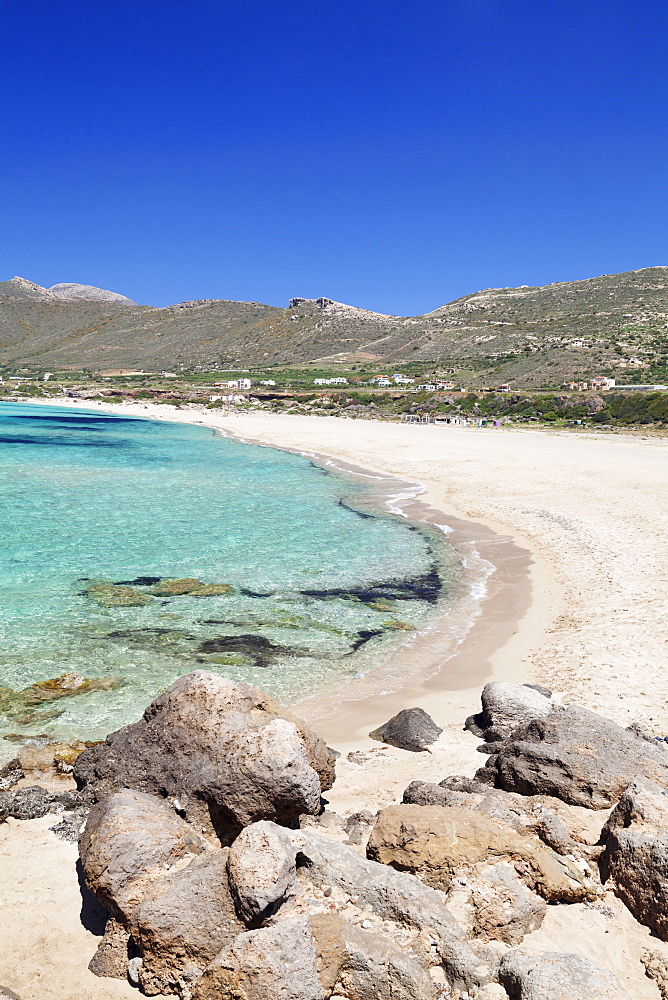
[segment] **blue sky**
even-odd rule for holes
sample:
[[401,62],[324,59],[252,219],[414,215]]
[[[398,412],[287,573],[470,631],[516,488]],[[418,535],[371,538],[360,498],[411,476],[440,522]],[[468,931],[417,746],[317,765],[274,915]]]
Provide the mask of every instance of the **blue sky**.
[[19,274],[45,285],[69,280],[104,286],[157,306],[192,298],[245,299],[285,305],[290,296],[324,296],[385,312],[415,315],[480,288],[566,280],[668,263],[668,6],[665,1],[425,0],[343,0],[279,3],[256,0],[177,3],[143,0],[85,3],[36,0],[29,7],[9,4],[3,15],[2,85],[4,100],[0,214],[0,278]]

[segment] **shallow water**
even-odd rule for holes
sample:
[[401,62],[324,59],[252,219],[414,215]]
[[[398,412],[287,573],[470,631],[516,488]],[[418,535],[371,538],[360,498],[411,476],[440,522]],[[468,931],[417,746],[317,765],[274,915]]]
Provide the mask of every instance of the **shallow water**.
[[[413,629],[423,629],[443,611],[458,580],[458,560],[448,544],[390,514],[370,513],[368,480],[330,473],[301,456],[226,439],[207,428],[53,407],[0,403],[0,713],[0,732],[29,736],[45,732],[58,738],[97,737],[137,717],[152,697],[179,675],[199,667],[260,685],[283,701],[292,702],[373,667]],[[26,706],[1,688],[16,690],[73,671],[87,678],[111,678],[116,687]],[[232,592],[215,596],[155,595],[151,578],[196,578],[204,583],[230,584]],[[148,602],[142,606],[100,607],[85,591],[97,580],[129,585]]]

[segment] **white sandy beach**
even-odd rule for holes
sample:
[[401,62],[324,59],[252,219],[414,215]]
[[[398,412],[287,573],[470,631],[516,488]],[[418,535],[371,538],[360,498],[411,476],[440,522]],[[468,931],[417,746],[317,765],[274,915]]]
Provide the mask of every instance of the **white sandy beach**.
[[[425,486],[420,498],[446,522],[460,522],[460,538],[478,539],[481,554],[498,564],[476,625],[440,671],[424,682],[409,675],[408,686],[387,695],[342,702],[335,713],[315,700],[297,709],[341,754],[336,785],[328,795],[330,808],[345,814],[364,807],[373,810],[397,800],[411,779],[436,780],[453,773],[471,774],[483,761],[476,751],[477,739],[461,730],[465,717],[479,708],[480,687],[487,679],[540,682],[557,690],[565,702],[580,703],[625,725],[637,719],[658,734],[668,734],[668,578],[668,439],[637,435],[424,426],[247,412],[231,415],[203,409],[179,409],[149,404],[122,404],[122,410],[142,416],[201,422],[247,440],[306,452]],[[60,950],[51,985],[36,975],[30,955],[60,948],[50,919],[41,938],[36,928],[46,881],[58,889],[48,870],[35,864],[22,865],[22,893],[12,895],[12,956],[0,948],[0,981],[27,999],[136,996],[135,990],[84,972],[70,990]],[[637,955],[650,936],[621,910],[615,920],[626,944],[610,948],[604,919],[593,918],[578,905],[565,927],[562,906],[526,944],[577,950],[578,934],[588,927],[596,954],[626,982],[633,997],[659,998],[656,985],[642,977]],[[400,708],[421,704],[445,730],[431,754],[414,755],[374,744],[365,734]],[[12,821],[0,829],[0,884],[9,885],[19,855],[32,843],[37,858],[46,831],[27,838],[27,825]],[[68,898],[61,894],[71,966],[84,969],[96,946],[93,936],[82,928],[77,937],[74,907],[79,899],[75,881]],[[74,848],[54,840],[52,855],[71,867]],[[363,765],[345,759],[350,750],[369,751]],[[62,401],[91,409],[97,403]]]

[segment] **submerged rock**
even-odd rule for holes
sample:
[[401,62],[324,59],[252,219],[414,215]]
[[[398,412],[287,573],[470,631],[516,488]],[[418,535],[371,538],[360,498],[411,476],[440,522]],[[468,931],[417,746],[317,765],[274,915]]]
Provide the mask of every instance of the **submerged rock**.
[[174,797],[186,819],[229,842],[248,823],[264,818],[292,824],[301,813],[320,809],[320,792],[332,786],[334,778],[334,756],[322,740],[260,689],[198,670],[177,680],[166,692],[155,699],[138,722],[109,735],[104,743],[82,754],[76,762],[74,774],[88,801],[99,801],[121,788],[129,788],[163,797]]
[[20,724],[28,725],[54,717],[60,713],[48,713],[40,707],[45,703],[98,690],[113,690],[121,685],[121,679],[116,677],[96,678],[86,678],[75,672],[69,672],[52,679],[37,682],[18,692],[8,688],[0,688],[0,713]]
[[102,607],[121,607],[144,606],[153,602],[153,598],[148,594],[129,586],[124,586],[105,581],[93,583],[83,592],[90,600]]
[[423,709],[416,707],[401,711],[387,722],[375,730],[369,733],[370,738],[403,749],[418,752],[425,750],[430,744],[434,743],[443,732]]

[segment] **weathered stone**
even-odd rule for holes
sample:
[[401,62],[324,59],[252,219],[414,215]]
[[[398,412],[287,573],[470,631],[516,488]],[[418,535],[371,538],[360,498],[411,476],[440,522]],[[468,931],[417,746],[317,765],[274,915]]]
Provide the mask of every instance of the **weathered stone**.
[[647,780],[637,779],[628,785],[601,832],[605,848],[600,860],[603,880],[614,879],[617,894],[637,919],[649,927],[663,940],[668,940],[668,791]]
[[473,933],[484,940],[498,940],[514,947],[520,943],[525,935],[539,928],[543,921],[547,908],[545,901],[527,888],[522,882],[513,866],[507,862],[501,862],[484,869],[472,885],[471,899],[474,910]]
[[577,954],[551,952],[540,954],[512,951],[507,954],[501,962],[499,978],[512,1000],[629,1000],[628,994],[613,974]]
[[273,913],[293,890],[296,875],[295,848],[290,837],[284,829],[270,822],[262,821],[246,827],[231,845],[228,861],[228,880],[238,915],[249,925],[257,925]]
[[167,873],[175,862],[192,855],[202,854],[206,845],[166,802],[140,792],[124,790],[95,806],[91,811],[79,844],[80,857],[88,887],[114,917],[127,921],[142,898],[153,876]]
[[381,811],[368,843],[367,856],[377,861],[417,875],[428,884],[447,891],[454,878],[468,875],[496,861],[506,860],[513,862],[526,884],[549,901],[576,902],[592,897],[593,890],[577,867],[538,842],[494,821],[487,816],[457,807],[397,805]]
[[39,785],[28,786],[28,787],[0,792],[0,814],[4,819],[8,816],[21,820],[28,820],[42,817],[51,812],[61,812],[66,809],[74,809],[81,804],[81,798],[78,793],[69,791],[60,793],[51,792]]
[[555,707],[549,690],[538,686],[513,684],[508,682],[490,682],[484,686],[481,696],[482,711],[466,719],[465,728],[490,742],[506,739],[519,726],[534,718],[542,718],[548,716]]
[[324,1000],[325,994],[319,980],[316,965],[317,955],[308,918],[281,919],[268,927],[242,933],[210,963],[201,977],[192,982],[192,1000]]
[[23,778],[24,774],[23,768],[19,759],[15,757],[0,768],[0,791],[4,791],[10,788]]
[[401,711],[387,722],[375,730],[369,733],[370,738],[402,749],[419,752],[424,750],[438,739],[443,730],[437,726],[428,714],[422,708],[416,707]]
[[403,804],[453,806],[477,811],[519,832],[532,832],[556,852],[563,855],[583,853],[583,846],[575,841],[564,822],[544,803],[556,801],[543,796],[525,796],[492,788],[484,784],[469,781],[468,791],[460,791],[461,783],[457,781],[455,790],[449,783],[450,778],[438,784],[414,781],[403,792]]
[[146,886],[141,899],[130,918],[129,929],[142,957],[138,978],[142,991],[149,995],[177,992],[180,982],[186,982],[200,971],[246,927],[237,918],[227,882],[227,848],[197,858],[183,869],[163,875]]
[[662,1000],[668,1000],[668,959],[663,955],[647,948],[641,955],[641,961],[645,969],[646,976],[655,981]]
[[250,728],[239,733],[231,740],[222,764],[214,775],[210,775],[205,787],[209,798],[224,808],[241,827],[265,819],[292,825],[302,813],[314,813],[319,809],[321,792],[319,777],[310,765],[304,744],[294,723],[278,718],[259,728]]
[[595,809],[607,808],[617,802],[628,783],[639,775],[668,786],[668,747],[664,744],[651,744],[628,730],[585,709],[570,706],[545,718],[533,720],[514,732],[512,738],[499,743],[486,765],[476,773],[476,779],[506,790],[528,795],[545,794],[557,797],[568,803]]
[[89,970],[97,976],[102,977],[125,979],[127,975],[128,961],[135,955],[131,948],[129,931],[113,917],[109,917],[105,926],[104,933],[95,953],[88,966]]
[[318,971],[327,996],[338,996],[361,1000],[428,1000],[436,995],[436,987],[426,968],[412,956],[404,952],[387,936],[349,924],[336,915],[323,914],[310,917],[318,958]]
[[441,962],[449,983],[462,990],[476,989],[496,978],[497,959],[481,946],[467,940],[463,930],[444,905],[441,895],[413,876],[363,858],[348,846],[319,836],[308,829],[291,834],[297,850],[298,878],[325,889],[333,887],[342,891],[354,905],[371,911],[382,919],[423,932],[435,941],[437,960]]
[[[292,823],[299,813],[319,809],[315,794],[317,777],[308,773],[310,767],[317,773],[321,790],[331,787],[334,779],[334,755],[316,735],[259,689],[199,670],[180,678],[148,707],[140,721],[109,735],[104,743],[81,754],[75,764],[74,776],[90,801],[99,801],[120,788],[131,788],[165,797],[174,797],[186,819],[230,841],[238,833],[239,825],[266,817]],[[264,746],[262,761],[255,768],[249,756],[257,746]],[[251,729],[259,733],[275,720],[284,720],[263,736],[252,737]],[[295,731],[285,727],[285,722],[295,726],[304,752],[296,750]],[[291,786],[289,775],[291,768],[300,774],[299,780]],[[238,770],[245,791],[242,800],[234,768]],[[272,762],[266,754],[271,746],[279,756]],[[273,790],[267,781],[279,781]]]

